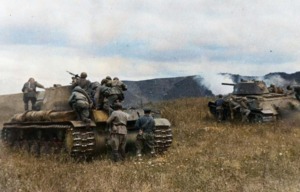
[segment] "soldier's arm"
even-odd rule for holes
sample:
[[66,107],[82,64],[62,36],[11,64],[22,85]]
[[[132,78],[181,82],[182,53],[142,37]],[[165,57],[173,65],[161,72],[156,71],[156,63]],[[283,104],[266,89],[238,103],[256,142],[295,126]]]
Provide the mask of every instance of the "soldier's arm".
[[121,83],[121,87],[123,91],[126,91],[127,89],[127,85],[125,85],[122,81]]
[[45,87],[37,82],[35,82],[36,87],[37,87],[45,89]]
[[116,117],[115,113],[113,112],[107,120],[106,123],[108,124],[112,122]]

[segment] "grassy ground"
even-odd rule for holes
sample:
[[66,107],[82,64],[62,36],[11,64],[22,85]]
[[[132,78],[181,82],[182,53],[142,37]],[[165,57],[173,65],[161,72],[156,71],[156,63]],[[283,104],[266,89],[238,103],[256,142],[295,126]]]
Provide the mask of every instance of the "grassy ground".
[[238,121],[217,123],[209,113],[207,107],[208,98],[192,98],[159,103],[155,106],[161,109],[165,118],[169,119],[172,124],[174,139],[172,146],[167,153],[156,158],[151,158],[149,154],[139,159],[132,153],[127,154],[127,160],[123,163],[114,163],[109,160],[109,155],[102,156],[89,163],[76,163],[71,160],[60,157],[52,156],[37,158],[30,156],[26,153],[14,153],[6,151],[1,145],[0,150],[0,191],[129,191],[231,191],[300,191],[300,131],[300,127],[294,119],[265,124],[242,124]]

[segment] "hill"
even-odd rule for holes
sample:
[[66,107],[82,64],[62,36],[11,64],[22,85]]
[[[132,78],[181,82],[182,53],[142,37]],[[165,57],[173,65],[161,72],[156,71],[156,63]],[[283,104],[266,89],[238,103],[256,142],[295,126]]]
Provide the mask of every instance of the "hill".
[[222,73],[220,74],[211,75],[206,79],[200,75],[182,77],[166,78],[156,79],[137,81],[124,81],[124,83],[128,85],[128,91],[124,92],[126,98],[124,102],[125,106],[139,106],[143,105],[147,103],[159,101],[164,100],[168,100],[184,98],[201,97],[212,96],[219,93],[228,93],[232,91],[232,88],[227,88],[225,92],[221,89],[225,89],[220,86],[222,82],[233,83],[238,83],[241,79],[248,80],[255,79],[260,80],[264,80],[268,85],[273,84],[277,86],[284,87],[288,85],[293,85],[298,82],[300,82],[300,72],[290,74],[280,72],[276,73],[270,73],[263,76],[246,76],[235,74]]

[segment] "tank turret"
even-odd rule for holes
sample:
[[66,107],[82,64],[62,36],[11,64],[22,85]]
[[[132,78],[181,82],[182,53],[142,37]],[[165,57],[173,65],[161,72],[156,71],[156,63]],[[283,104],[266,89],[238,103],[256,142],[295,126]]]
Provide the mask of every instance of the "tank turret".
[[268,94],[269,93],[267,85],[262,81],[253,80],[245,81],[247,80],[243,80],[240,82],[235,84],[227,83],[222,83],[222,85],[227,85],[234,86],[232,94],[239,95],[247,95],[251,94],[256,95]]

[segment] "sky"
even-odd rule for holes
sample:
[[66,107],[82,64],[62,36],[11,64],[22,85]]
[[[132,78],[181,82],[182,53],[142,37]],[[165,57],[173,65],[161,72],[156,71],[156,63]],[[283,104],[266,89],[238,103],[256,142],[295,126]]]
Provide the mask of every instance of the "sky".
[[162,1],[154,0],[150,1],[136,0],[121,1],[117,0],[102,1],[56,0],[29,0],[25,1],[9,0],[2,0],[0,8],[0,95],[20,92],[23,85],[30,77],[34,77],[37,81],[46,87],[50,87],[57,83],[64,85],[70,84],[71,76],[65,71],[70,71],[76,74],[86,71],[90,81],[98,81],[107,76],[118,77],[122,80],[141,80],[196,75],[214,78],[211,74],[226,73],[239,74],[247,76],[255,75],[260,76],[273,72],[295,73],[300,70],[300,35],[299,31],[300,21],[300,1],[294,0],[224,0],[166,0]]

